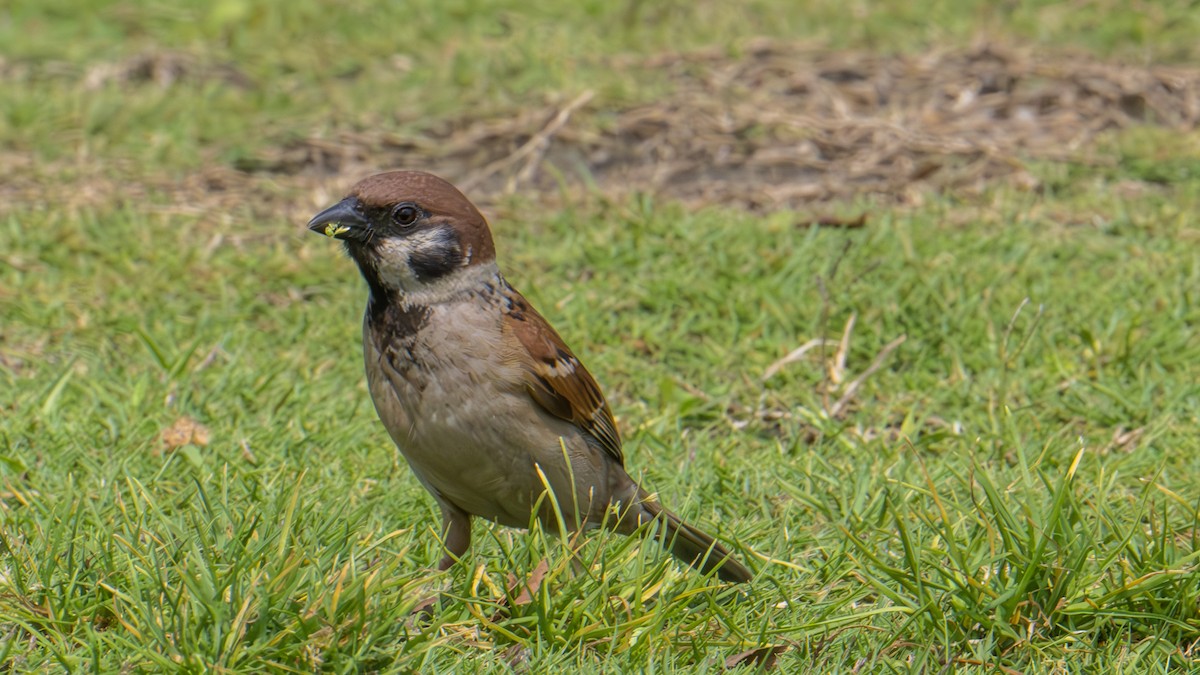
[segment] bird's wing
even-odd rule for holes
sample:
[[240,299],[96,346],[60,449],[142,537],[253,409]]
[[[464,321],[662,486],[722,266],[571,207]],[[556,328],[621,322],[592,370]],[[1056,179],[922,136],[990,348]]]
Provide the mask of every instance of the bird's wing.
[[545,319],[514,289],[509,287],[505,289],[506,309],[504,317],[506,330],[511,330],[523,348],[518,355],[526,372],[525,387],[535,402],[552,415],[573,423],[592,436],[608,455],[623,466],[621,442],[614,418],[599,386],[583,365]]

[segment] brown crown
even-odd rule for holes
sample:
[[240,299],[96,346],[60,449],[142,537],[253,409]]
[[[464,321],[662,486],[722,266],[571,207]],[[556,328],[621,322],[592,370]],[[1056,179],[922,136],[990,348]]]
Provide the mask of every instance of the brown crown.
[[392,171],[371,176],[360,181],[351,189],[350,196],[356,197],[368,207],[388,208],[403,202],[412,202],[429,213],[432,221],[449,222],[457,234],[463,250],[471,249],[471,265],[495,260],[495,248],[489,227],[485,218],[466,196],[450,183],[434,175],[419,171]]

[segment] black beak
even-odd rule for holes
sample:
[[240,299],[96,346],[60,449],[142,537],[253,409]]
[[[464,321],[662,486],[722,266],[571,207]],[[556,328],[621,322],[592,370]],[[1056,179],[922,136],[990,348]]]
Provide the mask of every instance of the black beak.
[[369,238],[370,230],[370,224],[364,215],[361,203],[354,197],[348,197],[322,211],[312,218],[308,224],[308,229],[336,239],[358,241],[364,241]]

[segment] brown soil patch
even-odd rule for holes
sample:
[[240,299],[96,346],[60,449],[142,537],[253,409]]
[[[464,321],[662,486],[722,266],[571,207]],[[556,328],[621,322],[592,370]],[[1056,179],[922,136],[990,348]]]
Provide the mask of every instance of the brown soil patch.
[[[279,144],[279,149],[229,166],[216,164],[180,183],[150,177],[111,158],[91,157],[70,163],[73,189],[61,207],[134,199],[150,193],[168,196],[169,210],[235,214],[240,206],[267,217],[305,218],[313,204],[328,200],[361,176],[391,168],[422,168],[446,176],[483,204],[512,191],[533,197],[558,195],[561,185],[618,196],[639,190],[690,204],[729,204],[767,210],[869,194],[907,202],[928,191],[976,191],[1004,180],[1032,190],[1040,187],[1025,165],[1030,160],[1113,163],[1094,143],[1101,133],[1141,124],[1192,130],[1200,120],[1200,68],[1114,65],[1075,55],[1048,55],[991,46],[907,56],[825,51],[774,42],[756,42],[735,55],[719,50],[614,60],[608,65],[633,77],[667,76],[673,92],[655,102],[624,108],[604,107],[587,92],[574,98],[486,117],[471,114],[434,124],[414,135],[345,132]],[[114,65],[99,65],[75,75],[86,88],[114,81],[131,86],[168,86],[184,80],[219,78],[237,87],[254,85],[227,66],[206,67],[185,56],[158,52]],[[59,173],[28,155],[0,155],[0,169],[15,178],[0,186],[0,195],[10,202],[44,202],[44,181]],[[310,194],[311,200],[296,200],[297,192]]]
[[605,192],[646,191],[687,202],[734,203],[755,208],[774,208],[869,193],[904,197],[925,190],[976,190],[1001,179],[1034,189],[1038,183],[1023,167],[1028,159],[1098,163],[1113,161],[1095,152],[1094,141],[1101,132],[1142,124],[1194,129],[1200,117],[1200,68],[1116,66],[1074,56],[1044,56],[988,46],[908,56],[824,52],[763,41],[734,58],[718,50],[613,63],[633,75],[650,70],[667,73],[676,86],[673,95],[653,103],[620,110],[589,109],[589,93],[570,102],[488,119],[463,118],[436,125],[417,137],[349,133],[301,141],[239,167],[247,171],[292,176],[354,177],[390,167],[423,167],[450,177],[474,195],[558,190],[560,177],[569,184],[593,185]]

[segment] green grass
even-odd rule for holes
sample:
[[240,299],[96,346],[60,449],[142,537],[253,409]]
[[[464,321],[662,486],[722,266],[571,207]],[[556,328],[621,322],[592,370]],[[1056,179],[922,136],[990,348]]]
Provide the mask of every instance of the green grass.
[[[1200,460],[1194,438],[1200,411],[1200,266],[1194,215],[1200,208],[1200,136],[1193,132],[1138,129],[1109,138],[1112,166],[1035,165],[1042,194],[996,187],[975,198],[931,195],[904,209],[866,200],[831,207],[869,216],[865,229],[796,228],[796,213],[750,214],[719,206],[690,212],[672,203],[583,195],[549,211],[532,199],[510,199],[491,208],[503,266],[603,382],[623,428],[630,469],[671,508],[735,545],[762,574],[744,593],[681,569],[647,542],[597,534],[582,544],[586,570],[575,570],[563,540],[478,524],[470,556],[446,575],[435,574],[437,513],[378,425],[362,379],[358,335],[364,285],[334,244],[300,229],[322,197],[263,180],[270,204],[178,203],[152,181],[234,161],[290,137],[387,125],[403,130],[475,108],[502,110],[595,87],[599,105],[653,97],[670,83],[630,79],[605,66],[603,56],[732,43],[759,33],[881,51],[963,43],[983,32],[1121,58],[1195,59],[1195,19],[1184,4],[1019,5],[998,19],[986,3],[933,3],[930,23],[904,3],[792,5],[762,1],[736,14],[716,3],[584,3],[522,10],[523,3],[479,3],[357,4],[340,13],[319,4],[18,3],[0,14],[0,161],[24,192],[0,212],[0,669],[20,671],[341,671],[714,672],[747,648],[783,644],[779,672],[1152,672],[1195,669],[1200,626]],[[179,49],[205,63],[235,62],[255,87],[212,78],[83,89],[89,64],[151,49]],[[768,366],[811,338],[837,339],[853,315],[844,382],[863,374],[890,341],[907,336],[835,418],[825,412],[843,392],[828,381],[832,345],[761,379]],[[160,433],[185,416],[209,428],[209,442],[166,449]],[[517,604],[506,575],[527,576],[544,561],[548,574],[527,604]],[[419,601],[444,594],[429,623],[410,616]],[[97,180],[128,181],[129,188],[87,198]],[[392,54],[413,59],[397,72]]]

